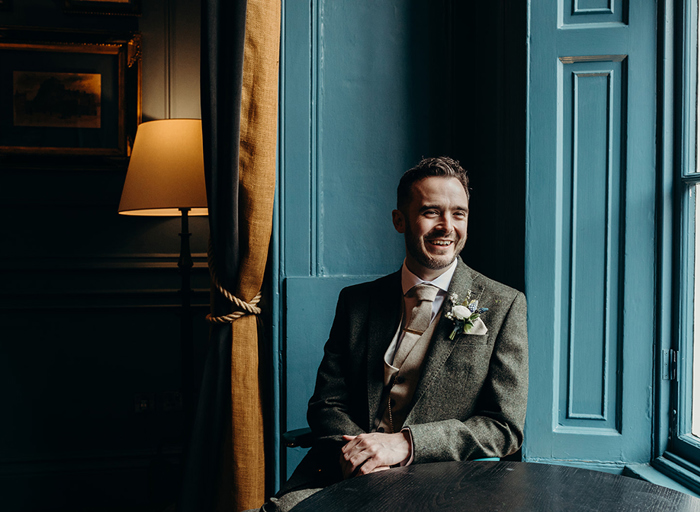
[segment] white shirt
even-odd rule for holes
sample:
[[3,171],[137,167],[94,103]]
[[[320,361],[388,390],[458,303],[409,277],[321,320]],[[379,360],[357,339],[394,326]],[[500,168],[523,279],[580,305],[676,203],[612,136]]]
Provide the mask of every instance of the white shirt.
[[404,308],[401,319],[396,332],[384,356],[385,362],[390,365],[392,364],[397,350],[403,338],[405,324],[417,302],[416,297],[406,297],[406,294],[415,286],[422,283],[433,285],[438,288],[438,292],[432,306],[431,325],[437,316],[447,295],[450,283],[454,274],[457,264],[457,258],[440,276],[431,281],[425,281],[414,274],[408,269],[404,260],[401,271],[401,278]]

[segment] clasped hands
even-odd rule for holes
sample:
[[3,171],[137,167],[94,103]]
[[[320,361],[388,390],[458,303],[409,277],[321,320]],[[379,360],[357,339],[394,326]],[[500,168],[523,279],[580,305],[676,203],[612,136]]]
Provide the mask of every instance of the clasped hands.
[[377,432],[361,434],[356,436],[342,435],[346,443],[341,450],[340,463],[344,478],[385,470],[408,459],[410,455],[411,447],[410,435],[408,430],[390,434]]

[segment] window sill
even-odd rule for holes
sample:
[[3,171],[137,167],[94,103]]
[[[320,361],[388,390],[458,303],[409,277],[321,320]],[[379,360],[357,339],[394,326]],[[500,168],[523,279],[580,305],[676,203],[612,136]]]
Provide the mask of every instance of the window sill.
[[630,464],[624,467],[623,475],[632,477],[647,481],[654,484],[659,485],[696,497],[700,498],[700,476],[679,464],[664,456],[656,459],[650,464]]

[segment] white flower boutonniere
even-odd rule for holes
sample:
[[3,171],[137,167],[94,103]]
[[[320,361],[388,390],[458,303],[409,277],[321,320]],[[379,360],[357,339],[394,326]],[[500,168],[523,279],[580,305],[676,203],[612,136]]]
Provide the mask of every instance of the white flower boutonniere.
[[479,316],[489,310],[484,307],[479,308],[479,300],[471,298],[472,293],[470,289],[465,300],[460,303],[456,294],[452,294],[449,299],[452,304],[451,310],[446,313],[446,317],[453,321],[455,326],[449,337],[452,341],[457,333],[461,331],[466,334],[469,333],[480,335],[486,334],[488,330]]

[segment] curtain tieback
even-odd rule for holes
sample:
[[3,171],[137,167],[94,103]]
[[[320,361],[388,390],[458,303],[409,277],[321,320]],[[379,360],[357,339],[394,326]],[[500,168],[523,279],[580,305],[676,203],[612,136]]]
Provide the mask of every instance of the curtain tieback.
[[213,316],[207,313],[206,320],[213,323],[231,323],[241,317],[251,314],[258,315],[263,311],[256,305],[261,299],[261,294],[259,291],[250,303],[243,301],[221,287],[219,283],[215,282],[215,284],[219,292],[229,300],[232,301],[239,310],[223,316]]
[[206,320],[213,323],[231,323],[242,317],[250,314],[259,315],[262,311],[257,305],[261,299],[261,292],[258,292],[252,300],[248,303],[232,294],[221,285],[217,277],[214,263],[212,246],[210,239],[208,254],[208,261],[211,279],[217,290],[227,299],[233,303],[238,310],[223,316],[213,316],[207,313]]

